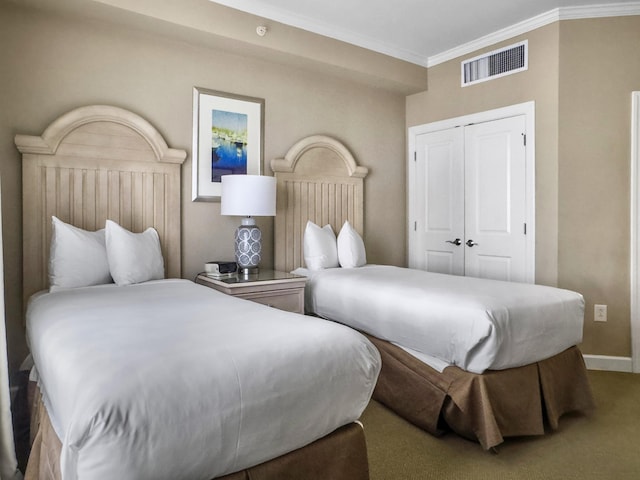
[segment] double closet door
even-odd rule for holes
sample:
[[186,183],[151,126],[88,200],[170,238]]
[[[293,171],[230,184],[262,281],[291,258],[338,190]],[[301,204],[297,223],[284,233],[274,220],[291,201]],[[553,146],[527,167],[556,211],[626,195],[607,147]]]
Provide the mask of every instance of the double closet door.
[[415,207],[414,240],[409,266],[435,272],[521,282],[526,281],[526,257],[527,253],[526,230],[526,158],[525,115],[512,117],[417,135],[416,140],[414,186],[410,200]]

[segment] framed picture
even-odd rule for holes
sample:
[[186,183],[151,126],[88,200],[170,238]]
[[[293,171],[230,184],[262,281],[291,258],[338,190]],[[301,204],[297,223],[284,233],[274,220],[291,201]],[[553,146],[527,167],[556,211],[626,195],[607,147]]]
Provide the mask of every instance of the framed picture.
[[241,96],[195,87],[193,91],[193,116],[192,201],[219,201],[221,192],[221,175],[246,174],[258,175],[262,174],[263,147],[264,99]]

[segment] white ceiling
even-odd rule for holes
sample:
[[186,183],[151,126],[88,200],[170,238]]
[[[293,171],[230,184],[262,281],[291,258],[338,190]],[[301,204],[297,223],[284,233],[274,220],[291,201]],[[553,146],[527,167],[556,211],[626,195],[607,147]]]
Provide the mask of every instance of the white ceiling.
[[429,66],[465,53],[464,46],[469,44],[468,52],[481,47],[482,39],[488,45],[526,31],[561,19],[640,14],[640,2],[636,0],[211,0],[217,3],[275,21],[336,39],[424,66]]

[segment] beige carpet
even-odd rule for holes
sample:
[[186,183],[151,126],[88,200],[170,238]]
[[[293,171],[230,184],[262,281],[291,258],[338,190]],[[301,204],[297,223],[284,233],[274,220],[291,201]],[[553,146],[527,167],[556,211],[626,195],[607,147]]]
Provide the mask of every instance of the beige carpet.
[[436,438],[411,425],[377,402],[371,402],[362,418],[367,440],[371,480],[449,480],[500,480],[504,479],[543,480],[623,480],[640,479],[640,374],[590,371],[589,376],[598,408],[591,416],[568,415],[561,418],[559,429],[544,436],[509,439],[498,447],[498,454],[485,451],[477,444],[464,439],[452,433]]

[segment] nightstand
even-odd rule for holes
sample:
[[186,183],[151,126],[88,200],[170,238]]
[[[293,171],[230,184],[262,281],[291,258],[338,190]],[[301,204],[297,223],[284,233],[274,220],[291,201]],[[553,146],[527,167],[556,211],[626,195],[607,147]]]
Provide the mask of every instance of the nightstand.
[[199,274],[195,279],[196,283],[215,289],[226,294],[246,299],[290,312],[304,314],[304,289],[306,281],[306,277],[270,270],[260,270],[259,274],[246,277],[239,275],[226,278],[212,278],[203,273]]

